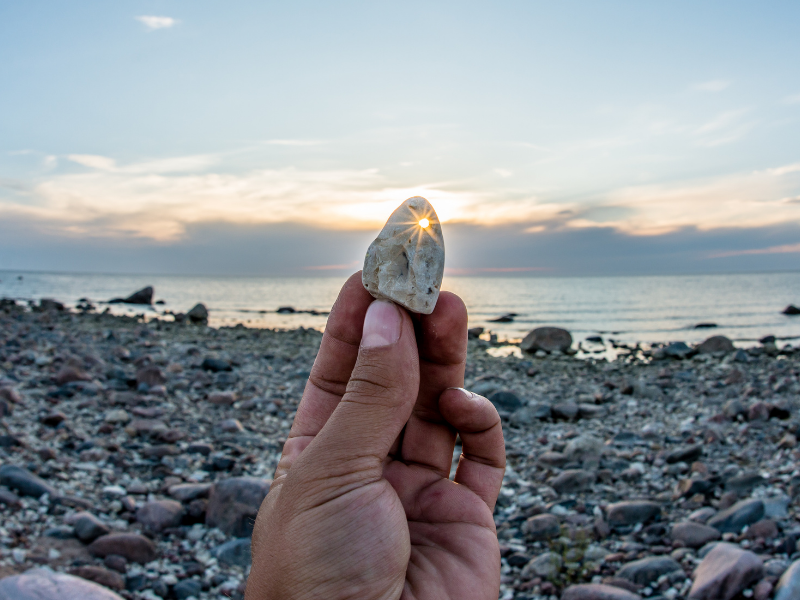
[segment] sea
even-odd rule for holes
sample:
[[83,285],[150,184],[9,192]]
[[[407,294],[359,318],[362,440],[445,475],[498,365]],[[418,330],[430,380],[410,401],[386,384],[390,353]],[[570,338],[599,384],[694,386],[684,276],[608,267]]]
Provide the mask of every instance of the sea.
[[[780,342],[800,346],[800,317],[781,314],[788,304],[800,305],[800,272],[776,273],[645,276],[547,277],[446,277],[442,287],[459,295],[467,303],[470,327],[484,327],[487,335],[495,334],[499,340],[518,340],[535,327],[549,325],[569,329],[577,345],[598,337],[621,344],[676,342],[696,343],[711,335],[725,335],[741,346],[753,345],[766,335],[774,335]],[[73,308],[82,299],[89,299],[100,311],[109,308],[116,314],[142,314],[149,319],[168,312],[184,312],[200,301],[209,308],[211,326],[232,326],[241,323],[249,327],[288,329],[302,327],[323,329],[330,309],[346,276],[303,278],[82,274],[12,271],[0,271],[0,296],[29,302],[51,297]],[[149,307],[104,304],[108,299],[126,296],[145,286],[153,286],[159,304]],[[286,314],[276,312],[281,307],[291,307],[301,312]],[[494,322],[500,316],[514,314],[509,322]]]

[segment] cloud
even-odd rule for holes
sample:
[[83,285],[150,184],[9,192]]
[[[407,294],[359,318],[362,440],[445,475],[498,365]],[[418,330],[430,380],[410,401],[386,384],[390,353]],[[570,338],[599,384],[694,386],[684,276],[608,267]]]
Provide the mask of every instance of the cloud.
[[327,144],[328,142],[324,140],[289,139],[274,139],[272,140],[266,140],[264,143],[268,145],[289,146],[296,146],[300,147],[311,146],[315,146]]
[[148,15],[136,16],[135,18],[146,26],[148,30],[152,31],[153,30],[171,28],[177,24],[177,20],[171,17]]
[[712,253],[708,258],[720,258],[751,255],[784,254],[791,253],[800,253],[800,243],[795,244],[786,244],[764,248],[752,249],[736,250],[716,253]]
[[795,94],[784,98],[782,101],[785,104],[790,104],[788,105],[796,104],[800,104],[800,94]]
[[696,84],[692,86],[695,90],[707,92],[716,92],[723,91],[731,85],[731,81],[723,80],[711,80],[704,82]]
[[738,109],[724,112],[718,115],[695,129],[694,134],[699,144],[703,146],[712,147],[730,143],[736,141],[745,135],[753,127],[754,123],[750,122],[744,122],[743,117],[750,111],[747,109]]

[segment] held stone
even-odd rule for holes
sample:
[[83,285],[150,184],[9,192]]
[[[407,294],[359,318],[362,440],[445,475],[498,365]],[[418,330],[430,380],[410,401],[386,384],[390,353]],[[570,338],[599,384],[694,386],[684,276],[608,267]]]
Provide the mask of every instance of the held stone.
[[437,301],[443,276],[445,252],[440,222],[433,207],[424,197],[414,197],[407,200],[394,211],[384,227],[368,249],[362,274],[363,285],[374,298],[391,300],[413,312],[425,314],[432,313]]

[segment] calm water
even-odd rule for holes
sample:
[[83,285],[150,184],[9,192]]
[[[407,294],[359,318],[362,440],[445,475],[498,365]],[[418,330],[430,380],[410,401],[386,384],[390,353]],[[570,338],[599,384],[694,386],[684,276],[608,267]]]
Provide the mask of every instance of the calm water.
[[[544,278],[498,278],[448,277],[442,286],[462,296],[470,311],[470,325],[489,327],[502,338],[520,338],[534,326],[555,325],[569,329],[577,341],[596,334],[626,342],[682,341],[695,342],[717,332],[745,344],[771,333],[796,345],[800,337],[800,317],[783,316],[780,311],[788,304],[800,305],[800,273],[786,273],[688,276]],[[155,288],[155,298],[167,302],[155,310],[186,311],[198,301],[209,307],[212,325],[229,325],[241,322],[250,326],[288,328],[301,326],[323,328],[327,317],[304,314],[286,315],[274,313],[279,306],[292,306],[297,309],[329,311],[345,278],[258,278],[65,274],[0,271],[0,296],[22,299],[54,298],[72,306],[84,296],[96,302],[127,295],[149,284]],[[511,312],[519,314],[511,324],[488,323],[489,319]],[[711,321],[719,326],[712,330],[695,330],[694,324]],[[143,312],[142,307],[130,308],[113,305],[116,312]]]

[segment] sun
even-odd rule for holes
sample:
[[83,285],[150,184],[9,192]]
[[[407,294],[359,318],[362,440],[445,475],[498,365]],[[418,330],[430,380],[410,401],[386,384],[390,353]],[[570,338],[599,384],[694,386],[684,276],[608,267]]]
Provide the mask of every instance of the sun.
[[430,224],[429,220],[426,218],[422,218],[424,219],[420,219],[418,223],[422,228],[427,228]]

